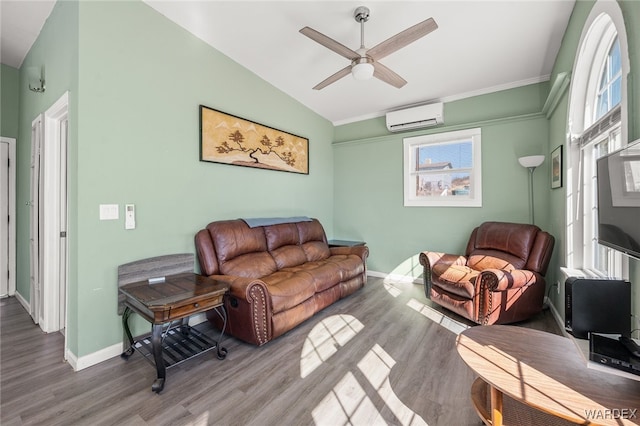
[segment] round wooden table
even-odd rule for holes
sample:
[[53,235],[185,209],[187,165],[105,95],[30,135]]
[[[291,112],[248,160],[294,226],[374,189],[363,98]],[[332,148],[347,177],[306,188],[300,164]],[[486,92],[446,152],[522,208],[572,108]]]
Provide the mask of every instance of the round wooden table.
[[[467,365],[476,372],[489,387],[490,413],[483,420],[487,424],[498,426],[503,425],[503,395],[519,404],[533,408],[547,414],[579,424],[626,425],[640,425],[640,381],[588,368],[584,359],[573,342],[568,338],[536,330],[513,326],[494,325],[490,326],[477,326],[466,330],[458,336],[456,347],[460,355]],[[478,395],[482,392],[483,382],[476,381],[472,398],[480,416],[484,418]]]

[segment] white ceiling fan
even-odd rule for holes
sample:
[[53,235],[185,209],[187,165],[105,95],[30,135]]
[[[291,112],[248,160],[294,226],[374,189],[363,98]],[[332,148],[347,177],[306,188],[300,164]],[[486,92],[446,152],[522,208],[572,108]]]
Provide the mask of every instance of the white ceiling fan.
[[351,64],[332,75],[313,87],[314,90],[319,90],[335,82],[348,74],[352,74],[355,79],[366,80],[375,77],[397,88],[403,87],[407,81],[390,69],[378,61],[439,28],[434,19],[430,18],[411,27],[368,49],[364,46],[364,23],[368,21],[371,12],[367,7],[361,6],[354,10],[354,18],[361,26],[361,47],[355,51],[319,32],[309,27],[305,27],[300,30],[302,34],[344,57],[350,60]]

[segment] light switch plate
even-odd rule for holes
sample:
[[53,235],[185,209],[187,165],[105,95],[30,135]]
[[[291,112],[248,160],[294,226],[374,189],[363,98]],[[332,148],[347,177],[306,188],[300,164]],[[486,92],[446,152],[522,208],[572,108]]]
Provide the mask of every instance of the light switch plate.
[[119,208],[118,204],[100,204],[100,220],[115,220],[119,219]]

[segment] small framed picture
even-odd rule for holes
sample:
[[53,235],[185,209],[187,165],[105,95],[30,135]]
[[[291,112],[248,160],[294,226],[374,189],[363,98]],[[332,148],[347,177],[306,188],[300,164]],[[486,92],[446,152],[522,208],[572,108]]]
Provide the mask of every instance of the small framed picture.
[[551,154],[551,189],[561,188],[563,184],[562,182],[563,168],[563,156],[562,145],[559,145]]

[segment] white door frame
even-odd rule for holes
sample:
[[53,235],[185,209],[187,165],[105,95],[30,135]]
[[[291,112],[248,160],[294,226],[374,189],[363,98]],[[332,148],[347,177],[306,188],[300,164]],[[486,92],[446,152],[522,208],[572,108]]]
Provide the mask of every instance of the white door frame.
[[8,250],[8,296],[13,296],[16,291],[15,269],[16,263],[16,218],[15,214],[16,206],[15,189],[16,191],[15,181],[16,175],[15,171],[16,159],[16,139],[12,138],[0,137],[0,143],[4,143],[8,144],[9,169],[8,182],[8,212],[9,218],[8,241],[9,245]]
[[67,290],[66,262],[67,258],[66,230],[66,202],[67,172],[66,167],[67,151],[66,140],[62,140],[63,123],[68,120],[68,91],[62,97],[51,106],[44,114],[44,159],[43,163],[44,191],[44,203],[45,207],[43,237],[43,259],[42,296],[43,306],[41,327],[44,332],[54,332],[66,328],[66,318],[61,322],[61,312],[66,312],[66,300],[61,300],[61,296],[66,296]]

